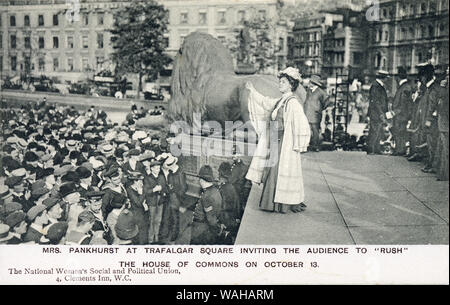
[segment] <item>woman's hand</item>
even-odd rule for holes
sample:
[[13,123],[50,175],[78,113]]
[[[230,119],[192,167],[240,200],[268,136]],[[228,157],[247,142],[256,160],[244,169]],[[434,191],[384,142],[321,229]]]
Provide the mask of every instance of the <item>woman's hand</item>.
[[250,82],[246,82],[245,86],[246,88],[247,89],[251,91],[255,91],[255,89],[252,83]]

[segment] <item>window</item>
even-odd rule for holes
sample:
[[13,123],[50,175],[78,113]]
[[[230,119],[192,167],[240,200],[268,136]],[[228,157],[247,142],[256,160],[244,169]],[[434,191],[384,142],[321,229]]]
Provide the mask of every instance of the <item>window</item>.
[[425,2],[424,2],[422,3],[421,4],[421,14],[425,14],[427,9],[427,6]]
[[390,32],[386,31],[384,33],[384,41],[388,41],[389,39],[389,33]]
[[260,10],[258,11],[259,15],[259,18],[265,20],[266,18],[266,10]]
[[82,47],[84,48],[88,48],[88,36],[83,36],[82,39]]
[[83,71],[88,71],[89,67],[89,65],[88,58],[83,58],[82,61],[82,67]]
[[382,10],[383,18],[387,18],[387,9],[384,9]]
[[245,19],[245,12],[244,10],[240,10],[239,12],[238,10],[238,23],[244,23]]
[[434,27],[431,25],[429,25],[428,28],[428,33],[429,37],[434,37]]
[[89,15],[87,14],[85,14],[83,18],[84,24],[86,27],[89,23]]
[[96,68],[97,70],[101,70],[102,69],[102,65],[104,61],[104,57],[96,57]]
[[186,12],[181,12],[180,17],[180,23],[184,24],[188,23],[188,13]]
[[29,15],[25,15],[24,18],[24,26],[30,26],[30,17]]
[[0,49],[4,48],[3,47],[3,35],[0,31]]
[[56,26],[59,24],[58,16],[59,15],[55,14],[53,16],[53,25]]
[[53,48],[59,48],[59,38],[57,37],[53,37]]
[[59,68],[59,59],[57,58],[53,58],[53,71],[57,71]]
[[10,18],[10,26],[16,26],[16,19],[14,15],[11,15]]
[[104,46],[104,42],[103,44],[104,39],[103,38],[103,34],[101,33],[97,33],[97,47],[98,49],[102,49]]
[[206,24],[207,18],[206,12],[200,12],[199,15],[199,24],[203,24],[202,25]]
[[31,37],[27,36],[28,37],[24,37],[24,44],[26,49],[30,49],[31,47]]
[[12,71],[16,71],[17,63],[17,57],[15,56],[11,56],[10,65],[11,63],[11,69]]
[[31,58],[28,56],[27,55],[24,59],[25,69],[26,72],[30,72],[31,70]]
[[0,56],[0,71],[4,70],[3,69],[3,56]]
[[420,26],[420,37],[422,38],[426,37],[426,30],[425,26]]
[[45,71],[45,61],[43,57],[40,57],[38,60],[38,71],[42,72]]
[[42,15],[38,15],[38,25],[40,26],[44,26],[44,16]]
[[68,71],[74,71],[73,58],[68,58],[67,61],[68,67]]
[[226,20],[225,11],[219,11],[218,14],[218,23],[221,24],[225,24],[226,22]]
[[411,27],[409,29],[409,39],[413,39],[415,38],[415,34],[414,29],[415,28]]
[[11,45],[11,49],[15,49],[16,47],[17,42],[16,39],[16,35],[11,35],[10,37]]
[[39,37],[38,44],[39,44],[39,48],[41,49],[45,48],[45,42],[44,37]]
[[68,36],[67,39],[67,47],[73,49],[74,47],[74,43],[73,36]]
[[164,42],[164,47],[167,48],[169,47],[169,37],[165,37],[163,38]]
[[100,13],[97,15],[98,25],[103,25],[104,23],[104,14],[102,13]]
[[407,30],[404,28],[401,29],[400,39],[403,40],[407,39],[408,38],[407,35]]

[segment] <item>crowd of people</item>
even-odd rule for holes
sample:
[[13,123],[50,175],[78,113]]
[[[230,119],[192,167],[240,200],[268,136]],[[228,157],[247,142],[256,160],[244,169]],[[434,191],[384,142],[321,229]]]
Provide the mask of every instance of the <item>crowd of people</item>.
[[370,103],[368,113],[369,119],[368,154],[381,154],[383,145],[386,140],[386,131],[390,129],[394,146],[393,155],[406,156],[410,162],[424,162],[423,172],[437,174],[438,180],[448,180],[448,148],[449,116],[448,95],[449,71],[448,66],[445,73],[436,73],[433,64],[425,63],[418,66],[419,73],[416,80],[409,79],[406,70],[402,66],[398,70],[399,78],[398,87],[392,98],[388,95],[385,82],[388,77],[388,73],[384,71],[379,71],[370,89],[369,96]]
[[[231,161],[220,164],[218,177],[214,177],[212,168],[206,165],[200,169],[197,180],[203,190],[198,194],[188,194],[189,183],[181,161],[169,152],[171,139],[167,134],[157,134],[136,127],[136,123],[143,112],[134,107],[123,124],[112,123],[104,111],[92,107],[83,112],[72,107],[54,105],[44,101],[28,104],[20,108],[11,108],[2,100],[1,122],[2,126],[0,161],[0,244],[48,244],[92,245],[131,244],[137,245],[158,244],[233,244],[239,227],[249,190],[245,185],[246,166],[236,153]],[[165,109],[158,107],[150,114],[157,115]]]

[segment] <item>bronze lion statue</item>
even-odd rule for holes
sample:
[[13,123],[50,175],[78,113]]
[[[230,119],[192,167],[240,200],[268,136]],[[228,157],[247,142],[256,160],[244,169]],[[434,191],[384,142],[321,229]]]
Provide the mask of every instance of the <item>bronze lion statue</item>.
[[[276,98],[281,96],[278,86],[278,81],[275,76],[267,75],[237,75],[234,70],[233,59],[228,49],[217,39],[208,34],[195,32],[186,37],[175,59],[171,82],[171,98],[168,105],[168,121],[186,121],[191,127],[194,122],[193,117],[194,113],[201,114],[201,121],[218,121],[223,127],[225,121],[240,121],[249,122],[248,97],[248,90],[244,89],[247,81],[252,82],[257,91],[264,95]],[[300,85],[296,93],[299,95],[300,100],[304,100],[306,93],[304,88]]]

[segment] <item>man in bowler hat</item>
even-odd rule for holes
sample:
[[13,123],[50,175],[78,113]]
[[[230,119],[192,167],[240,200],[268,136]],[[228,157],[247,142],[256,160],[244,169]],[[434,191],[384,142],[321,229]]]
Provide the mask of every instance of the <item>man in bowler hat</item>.
[[388,111],[388,98],[386,86],[384,82],[388,75],[388,72],[382,70],[378,70],[376,74],[376,80],[373,82],[369,92],[369,104],[368,115],[370,119],[369,132],[368,138],[367,153],[370,154],[381,154],[380,140],[383,134],[383,125],[386,121],[386,114]]
[[319,151],[319,147],[320,125],[322,118],[322,111],[328,108],[331,102],[325,91],[322,89],[323,85],[320,76],[316,75],[312,75],[310,81],[310,87],[307,92],[306,102],[305,107],[305,114],[308,119],[310,125],[311,131],[311,137],[309,149],[311,151]]
[[395,155],[406,155],[406,144],[408,135],[407,132],[407,128],[408,122],[411,118],[412,108],[413,105],[412,96],[414,90],[414,86],[412,82],[408,81],[406,69],[402,67],[398,67],[398,76],[400,80],[398,84],[398,88],[394,96],[393,105],[391,113],[387,113],[387,116],[393,117],[393,123],[392,132],[395,143]]

